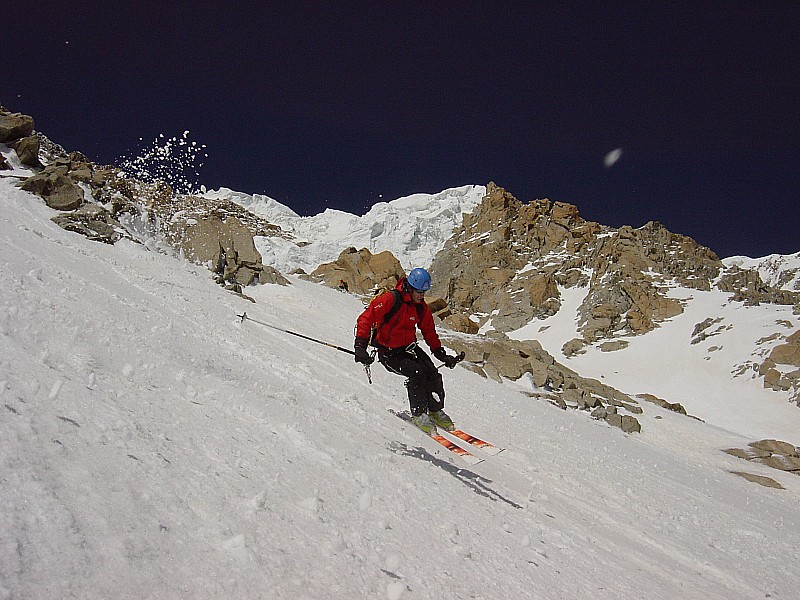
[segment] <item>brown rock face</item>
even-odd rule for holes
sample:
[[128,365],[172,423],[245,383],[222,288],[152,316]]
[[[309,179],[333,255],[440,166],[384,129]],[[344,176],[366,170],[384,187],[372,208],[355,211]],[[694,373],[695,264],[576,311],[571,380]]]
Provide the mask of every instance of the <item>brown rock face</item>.
[[11,113],[4,110],[0,110],[0,143],[4,143],[20,139],[32,135],[34,124],[32,117],[18,113]]
[[40,167],[42,166],[39,160],[40,138],[35,135],[30,135],[9,143],[9,146],[14,149],[21,163],[26,166],[35,167]]
[[274,235],[280,233],[280,228],[250,213],[235,203],[223,201],[213,201],[193,196],[173,196],[168,186],[153,186],[148,195],[148,208],[160,223],[172,245],[183,250],[189,259],[200,264],[207,264],[212,271],[217,274],[219,282],[237,290],[253,283],[278,283],[286,286],[289,282],[273,270],[264,268],[261,255],[255,247],[254,235]]
[[24,190],[32,192],[42,197],[48,206],[56,210],[69,211],[78,208],[84,201],[84,191],[67,175],[68,171],[67,167],[55,166],[46,169],[42,172],[25,180],[20,187]]
[[393,289],[401,278],[406,277],[401,264],[391,252],[387,251],[374,255],[366,248],[360,250],[350,247],[341,252],[336,261],[321,265],[308,276],[309,280],[321,282],[331,287],[340,287],[343,280],[350,292],[363,295],[372,294],[379,290],[386,290]]
[[786,338],[785,343],[775,347],[769,355],[769,359],[778,364],[791,365],[796,367],[800,367],[800,331],[798,331]]
[[[430,269],[434,284],[433,293],[445,297],[453,312],[467,315],[482,324],[490,320],[493,328],[501,332],[516,329],[534,319],[554,315],[561,307],[561,288],[582,287],[589,288],[579,311],[583,343],[592,343],[620,332],[638,334],[652,330],[662,321],[680,314],[683,308],[678,301],[667,297],[663,284],[676,279],[683,286],[707,290],[723,266],[715,254],[687,237],[674,234],[653,221],[638,229],[626,226],[617,230],[584,220],[575,206],[545,199],[522,203],[505,190],[490,183],[483,201],[473,214],[465,216],[463,224],[436,257]],[[580,339],[572,351],[579,351]]]
[[[800,408],[800,367],[800,351],[800,331],[796,331],[785,339],[783,343],[774,347],[767,358],[759,367],[759,374],[764,377],[764,387],[770,389],[778,391],[792,391],[791,399]],[[777,370],[779,365],[782,365],[781,370]]]

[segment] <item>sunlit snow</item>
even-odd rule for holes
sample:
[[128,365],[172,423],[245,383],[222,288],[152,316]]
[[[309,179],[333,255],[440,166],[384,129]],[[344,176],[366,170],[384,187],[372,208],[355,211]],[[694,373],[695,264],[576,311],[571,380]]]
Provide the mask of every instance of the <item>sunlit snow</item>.
[[[506,451],[470,468],[385,410],[406,407],[402,379],[374,366],[372,386],[350,355],[236,318],[244,310],[254,318],[348,348],[361,301],[355,297],[292,277],[292,285],[247,288],[256,304],[222,290],[205,270],[176,256],[124,240],[112,246],[91,242],[50,222],[54,211],[0,178],[0,235],[3,241],[0,296],[0,598],[229,599],[440,598],[643,599],[793,598],[800,586],[797,569],[800,477],[727,456],[720,449],[745,446],[761,430],[800,441],[788,428],[800,417],[760,397],[753,382],[743,397],[708,397],[702,411],[706,423],[647,405],[640,435],[627,435],[579,411],[565,411],[524,394],[531,382],[501,385],[460,368],[444,371],[448,411],[462,427],[505,447]],[[629,391],[706,395],[708,374],[689,371],[648,379],[644,361],[659,339],[657,332],[631,342],[632,355],[590,353],[567,364]],[[729,473],[742,469],[776,479],[786,490],[763,488]],[[531,337],[556,340],[556,328],[571,336],[574,324],[550,321],[548,331],[531,330]],[[740,426],[745,404],[760,405],[763,416],[746,431]],[[361,246],[375,222],[392,223],[390,205],[382,217],[356,231],[352,245]],[[453,221],[472,192],[467,189],[446,210]],[[689,313],[680,327],[688,332],[700,314]],[[404,265],[422,259],[408,248]],[[708,354],[708,344],[690,350]]]

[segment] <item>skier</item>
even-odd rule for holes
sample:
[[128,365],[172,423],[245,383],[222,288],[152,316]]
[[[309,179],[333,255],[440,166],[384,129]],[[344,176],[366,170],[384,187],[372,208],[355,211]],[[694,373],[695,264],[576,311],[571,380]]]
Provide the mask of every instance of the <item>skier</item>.
[[395,289],[380,295],[373,300],[357,320],[354,348],[356,362],[369,366],[374,360],[366,348],[371,345],[377,348],[378,360],[387,370],[408,377],[406,384],[412,417],[411,422],[427,434],[435,434],[437,426],[449,431],[455,429],[452,419],[443,411],[445,394],[441,375],[429,356],[417,343],[416,326],[420,330],[433,355],[451,369],[459,362],[459,357],[448,355],[442,345],[436,332],[432,314],[424,299],[425,292],[431,288],[431,277],[425,269],[415,267],[407,277],[399,280]]

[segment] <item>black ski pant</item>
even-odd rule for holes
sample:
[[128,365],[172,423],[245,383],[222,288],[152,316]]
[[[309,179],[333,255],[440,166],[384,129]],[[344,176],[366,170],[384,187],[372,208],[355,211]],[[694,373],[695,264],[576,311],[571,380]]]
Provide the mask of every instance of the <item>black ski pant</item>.
[[425,412],[434,412],[443,409],[445,396],[442,377],[427,353],[416,344],[379,353],[379,360],[387,370],[404,376],[408,378],[406,382],[411,413],[415,416]]

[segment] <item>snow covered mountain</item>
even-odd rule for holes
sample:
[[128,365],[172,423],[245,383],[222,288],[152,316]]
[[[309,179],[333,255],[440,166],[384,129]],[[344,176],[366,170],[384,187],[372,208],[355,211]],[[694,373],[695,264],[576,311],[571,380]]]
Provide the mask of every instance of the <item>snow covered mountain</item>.
[[[704,286],[686,286],[712,269],[707,264],[720,264],[716,257],[698,259],[693,253],[707,250],[678,235],[672,248],[657,246],[666,231],[655,227],[653,248],[671,259],[655,290],[682,309],[650,332],[640,336],[628,331],[611,332],[615,350],[602,339],[576,354],[565,352],[565,345],[582,336],[578,324],[586,321],[587,304],[594,307],[587,284],[562,283],[578,270],[591,274],[587,264],[577,264],[561,243],[531,263],[532,241],[509,240],[510,252],[521,260],[520,278],[555,269],[561,306],[556,315],[534,319],[508,333],[514,339],[536,339],[555,357],[584,375],[598,378],[631,393],[654,393],[668,402],[680,403],[702,419],[715,415],[720,425],[737,430],[738,411],[729,411],[730,404],[757,402],[767,414],[800,397],[790,383],[765,390],[770,353],[800,327],[800,317],[790,305],[761,304],[753,307],[731,299],[732,293],[712,287],[725,273],[717,274]],[[418,264],[429,266],[438,252],[450,241],[456,253],[466,255],[471,266],[482,265],[480,272],[466,275],[476,293],[487,296],[497,276],[488,263],[509,265],[513,260],[497,246],[489,251],[487,264],[480,263],[475,249],[464,249],[451,237],[465,215],[474,211],[486,193],[486,186],[467,186],[429,195],[421,194],[377,204],[364,217],[331,210],[312,217],[302,217],[269,197],[243,194],[224,189],[206,193],[206,198],[231,200],[283,228],[291,238],[259,237],[255,240],[265,262],[287,273],[299,267],[309,272],[324,262],[333,261],[347,246],[365,247],[377,252],[390,249],[407,269]],[[751,259],[736,257],[722,261],[727,269],[756,269],[766,285],[785,290],[796,290],[800,263],[799,255]],[[800,414],[794,414],[776,431],[769,416],[766,427],[757,429],[762,437],[793,438],[800,429]],[[792,374],[796,366],[771,365],[773,379],[787,382],[797,379]],[[498,213],[489,215],[488,222],[515,220],[523,230],[533,231],[518,218]],[[606,227],[597,238],[607,245],[622,234]],[[496,287],[490,292],[512,299],[521,292]],[[700,265],[679,281],[675,275],[693,261]],[[466,231],[463,237],[490,243],[486,236]],[[683,373],[702,374],[703,387]],[[646,234],[641,230],[629,232],[623,242]],[[560,233],[569,225],[549,225]],[[490,318],[481,331],[494,329]],[[444,272],[451,273],[454,266],[445,263]],[[589,249],[594,257],[601,252]]]
[[373,254],[389,249],[407,270],[419,266],[427,267],[461,221],[463,214],[471,212],[480,202],[485,193],[485,186],[470,185],[450,189],[434,194],[416,194],[391,201],[376,203],[363,217],[331,209],[314,216],[300,217],[295,212],[271,198],[261,195],[250,195],[223,189],[204,193],[205,198],[231,200],[293,234],[296,238],[292,241],[274,237],[261,237],[257,239],[257,246],[265,263],[285,273],[297,268],[310,272],[321,264],[335,260],[344,249],[350,246],[369,249]]
[[[206,269],[125,239],[114,245],[96,243],[56,226],[42,201],[0,179],[2,259],[0,298],[0,503],[0,598],[286,598],[471,598],[670,599],[791,598],[800,587],[797,571],[800,477],[722,453],[723,448],[747,446],[763,428],[784,432],[798,411],[784,402],[768,412],[755,403],[735,402],[719,409],[736,415],[735,426],[720,425],[710,410],[705,423],[648,404],[641,434],[627,435],[578,411],[564,411],[525,394],[527,381],[500,384],[460,368],[445,372],[449,411],[463,427],[505,447],[506,451],[471,468],[384,410],[406,405],[402,380],[375,366],[372,386],[349,355],[235,317],[243,311],[255,319],[348,347],[361,302],[348,295],[292,277],[292,286],[265,285],[250,289],[255,305],[213,283]],[[706,373],[677,373],[672,383],[703,393]],[[745,470],[777,481],[785,490],[761,487],[731,473]],[[581,366],[611,377],[618,366],[593,365],[604,355],[588,353]],[[638,383],[629,389],[646,389],[646,375]]]
[[738,267],[744,269],[753,269],[759,272],[763,281],[768,285],[772,287],[796,291],[800,290],[800,252],[789,255],[773,255],[755,259],[739,256],[727,258],[722,261],[729,267]]

